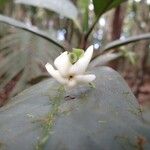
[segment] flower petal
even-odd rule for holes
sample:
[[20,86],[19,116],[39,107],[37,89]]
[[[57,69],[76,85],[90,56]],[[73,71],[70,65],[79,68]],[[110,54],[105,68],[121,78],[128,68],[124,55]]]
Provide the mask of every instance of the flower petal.
[[95,81],[96,76],[93,74],[89,74],[85,75],[79,75],[75,76],[75,80],[76,79],[78,83],[89,83],[93,81],[94,79]]
[[68,76],[68,72],[70,68],[72,65],[69,59],[68,52],[66,51],[64,52],[59,56],[55,59],[54,64],[62,76],[64,77]]
[[55,70],[51,64],[47,63],[45,66],[50,75],[54,78],[59,82],[62,84],[67,84],[68,82],[68,80],[62,77],[58,70]]
[[71,81],[70,79],[67,85],[69,87],[73,87],[77,84],[77,80],[76,79],[72,79]]
[[72,66],[69,71],[70,74],[77,74],[75,75],[79,74],[83,74],[86,70],[91,59],[93,54],[93,45],[89,47],[88,48],[85,52],[83,56],[73,65]]

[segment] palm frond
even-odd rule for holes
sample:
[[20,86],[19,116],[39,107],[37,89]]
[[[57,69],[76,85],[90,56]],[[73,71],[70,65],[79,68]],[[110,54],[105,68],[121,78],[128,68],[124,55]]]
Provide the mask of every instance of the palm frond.
[[44,70],[44,64],[48,62],[53,63],[53,61],[63,50],[58,46],[52,42],[50,42],[40,37],[29,32],[18,29],[13,28],[13,32],[12,33],[7,35],[0,39],[0,53],[1,57],[0,62],[0,82],[1,80],[0,86],[0,90],[1,90],[16,76],[21,72],[20,77],[13,90],[11,94],[11,96],[12,96],[17,93],[29,86],[31,84],[29,84],[31,80],[44,75],[48,75]]

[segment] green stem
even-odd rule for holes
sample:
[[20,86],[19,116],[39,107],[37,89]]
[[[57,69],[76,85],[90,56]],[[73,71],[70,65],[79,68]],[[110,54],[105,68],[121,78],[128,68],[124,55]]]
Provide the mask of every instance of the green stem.
[[83,40],[87,42],[89,36],[93,30],[95,26],[99,20],[99,19],[101,16],[108,8],[113,2],[112,0],[109,0],[108,4],[104,7],[102,12],[97,16],[94,22],[88,31],[85,36],[85,40]]

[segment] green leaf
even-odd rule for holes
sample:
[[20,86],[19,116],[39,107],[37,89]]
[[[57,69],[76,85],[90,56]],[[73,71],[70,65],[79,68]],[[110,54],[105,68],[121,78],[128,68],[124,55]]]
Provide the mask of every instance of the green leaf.
[[51,11],[53,11],[57,13],[62,16],[64,16],[71,19],[75,21],[77,21],[78,13],[78,11],[75,5],[69,0],[58,0],[60,1],[52,0],[15,0],[16,3],[25,4],[25,5],[29,5],[37,7],[39,7],[47,9]]
[[[149,117],[143,116],[144,112],[141,112],[136,99],[122,77],[115,71],[107,67],[98,67],[91,71],[97,76],[95,82],[96,88],[92,88],[88,85],[81,85],[73,89],[68,90],[64,97],[58,89],[59,85],[54,79],[48,79],[24,91],[7,103],[4,107],[0,108],[0,144],[7,150],[14,150],[22,148],[25,150],[34,150],[37,146],[38,142],[43,144],[43,150],[71,150],[75,149],[90,150],[112,149],[117,150],[132,150],[141,148],[142,145],[145,150],[150,149],[150,125],[148,122]],[[141,145],[139,144],[139,140],[145,142]],[[58,100],[60,100],[58,104]]]
[[7,2],[9,1],[7,0],[0,0],[0,8],[2,6]]
[[47,32],[40,30],[36,27],[34,26],[28,26],[26,25],[22,22],[16,20],[10,17],[4,16],[5,15],[0,15],[0,22],[13,26],[17,28],[19,28],[26,31],[30,32],[43,38],[49,41],[51,42],[49,43],[52,43],[65,50],[64,48],[49,36],[49,34],[47,34]]
[[149,40],[150,38],[150,33],[146,33],[144,34],[132,36],[122,40],[116,40],[107,44],[104,48],[102,48],[101,52],[104,51],[116,48],[117,47],[132,43],[132,42],[136,42],[142,40]]
[[[99,51],[98,53],[97,51],[97,56],[96,56],[93,58],[91,64],[90,62],[90,67],[93,67],[99,65],[103,65],[107,63],[112,60],[117,59],[119,57],[123,56],[127,57],[126,56],[124,53],[120,52],[116,53],[111,53],[113,52],[106,53],[102,55],[101,54],[106,51],[117,48],[120,46],[125,46],[123,45],[129,44],[133,42],[136,42],[142,40],[149,40],[150,38],[150,33],[145,33],[147,34],[142,34],[137,36],[133,36],[123,40],[116,40],[112,42],[109,43],[100,50]],[[137,63],[135,61],[137,60],[132,58],[134,57],[135,58],[131,52],[128,57],[129,58],[131,63],[133,64]]]
[[93,59],[89,65],[90,68],[97,66],[102,66],[107,64],[107,63],[120,57],[124,55],[120,52],[116,53],[110,52],[108,52],[104,54],[96,57],[97,58]]
[[86,41],[93,30],[98,21],[102,14],[114,7],[116,7],[120,4],[126,0],[93,0],[95,14],[96,16],[96,18],[92,25],[87,32],[85,36],[85,39]]
[[121,4],[121,3],[127,1],[125,0],[93,0],[94,8],[95,13],[97,17],[99,17],[104,13],[114,7],[116,7]]

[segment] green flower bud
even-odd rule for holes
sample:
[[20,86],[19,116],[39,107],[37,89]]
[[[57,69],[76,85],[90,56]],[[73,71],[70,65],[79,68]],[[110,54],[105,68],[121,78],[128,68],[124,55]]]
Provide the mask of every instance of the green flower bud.
[[84,52],[84,50],[83,49],[79,49],[73,48],[73,53],[76,54],[77,58],[78,59],[79,59],[83,56]]
[[69,54],[69,59],[72,65],[73,64],[76,62],[77,62],[78,58],[76,54],[72,52],[70,53]]

